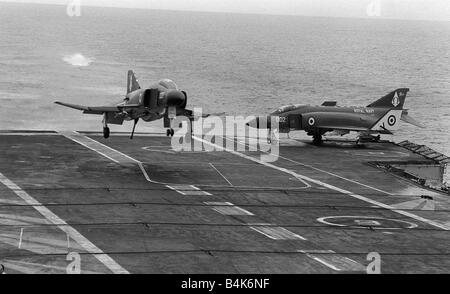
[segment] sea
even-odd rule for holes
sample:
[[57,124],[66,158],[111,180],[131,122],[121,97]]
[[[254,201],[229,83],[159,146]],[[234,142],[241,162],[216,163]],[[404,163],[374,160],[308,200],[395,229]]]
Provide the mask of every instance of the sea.
[[[228,115],[263,115],[287,103],[320,104],[324,101],[337,101],[339,105],[366,105],[397,88],[410,88],[405,105],[410,115],[424,124],[427,128],[421,129],[403,122],[400,130],[389,139],[399,142],[405,140],[425,145],[450,156],[450,21],[425,21],[313,17],[167,11],[132,9],[81,7],[80,16],[69,16],[66,6],[0,3],[0,130],[102,130],[101,117],[89,115],[53,104],[57,100],[76,104],[95,105],[108,105],[124,98],[128,70],[133,68],[143,88],[163,78],[173,79],[180,88],[188,92],[188,107],[201,107],[204,113],[224,112]],[[139,123],[137,131],[163,131],[162,122]],[[131,122],[120,126],[112,126],[112,131],[131,131]]]

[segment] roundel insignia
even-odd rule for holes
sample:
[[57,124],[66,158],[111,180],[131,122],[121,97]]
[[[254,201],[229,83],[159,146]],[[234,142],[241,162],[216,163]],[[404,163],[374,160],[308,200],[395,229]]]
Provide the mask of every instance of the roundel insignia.
[[312,117],[311,116],[308,120],[308,124],[311,126],[313,126],[315,123],[315,119]]
[[395,108],[396,107],[400,104],[400,100],[396,91],[392,100],[392,104]]
[[388,117],[388,123],[390,126],[394,126],[396,122],[396,117],[393,115],[392,115]]

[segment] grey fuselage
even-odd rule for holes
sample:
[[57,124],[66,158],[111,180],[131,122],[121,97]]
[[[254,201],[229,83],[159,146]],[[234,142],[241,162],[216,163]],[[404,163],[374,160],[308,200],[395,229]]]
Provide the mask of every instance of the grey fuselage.
[[[175,83],[170,80],[166,79],[158,82],[159,83],[154,84],[147,89],[139,89],[127,94],[125,99],[117,105],[125,107],[127,115],[123,118],[126,120],[133,120],[139,118],[147,122],[157,120],[163,118],[167,111],[168,107],[185,108],[187,101],[187,96],[185,92],[179,90]],[[126,105],[141,105],[142,107],[126,109]]]
[[[297,104],[284,106],[273,112],[269,115],[279,117],[279,128],[280,132],[288,132],[292,130],[304,130],[308,132],[317,129],[322,129],[324,132],[339,129],[343,130],[368,131],[391,109],[387,108],[361,107],[323,106],[316,106]],[[391,133],[388,131],[378,130],[373,133]]]

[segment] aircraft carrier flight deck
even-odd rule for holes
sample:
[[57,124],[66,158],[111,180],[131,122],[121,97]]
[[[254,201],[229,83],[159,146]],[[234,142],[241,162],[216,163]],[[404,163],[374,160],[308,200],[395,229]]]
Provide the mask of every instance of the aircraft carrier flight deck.
[[157,134],[136,134],[131,144],[128,136],[114,134],[106,141],[100,134],[77,132],[22,132],[2,131],[0,136],[0,263],[6,273],[66,273],[72,261],[79,257],[81,273],[215,274],[256,273],[287,274],[312,273],[367,273],[374,256],[380,256],[382,273],[448,273],[450,268],[449,238],[450,234],[450,196],[447,192],[427,188],[419,175],[423,169],[439,178],[442,168],[434,159],[414,151],[405,144],[383,143],[365,143],[363,148],[340,142],[325,142],[320,148],[307,141],[285,138],[280,139],[279,160],[270,163],[261,161],[259,152],[247,151],[177,152],[171,149],[170,138]]

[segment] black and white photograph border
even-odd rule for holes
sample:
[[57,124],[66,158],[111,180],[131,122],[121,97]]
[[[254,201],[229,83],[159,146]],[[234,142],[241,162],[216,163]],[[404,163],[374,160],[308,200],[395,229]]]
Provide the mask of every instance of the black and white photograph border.
[[151,0],[116,1],[86,0],[0,0],[0,161],[0,273],[2,277],[25,274],[139,274],[170,275],[174,289],[202,289],[210,292],[231,289],[266,289],[280,284],[273,275],[348,274],[450,274],[450,173],[447,169],[450,153],[450,2],[444,0],[335,0],[239,0]]

